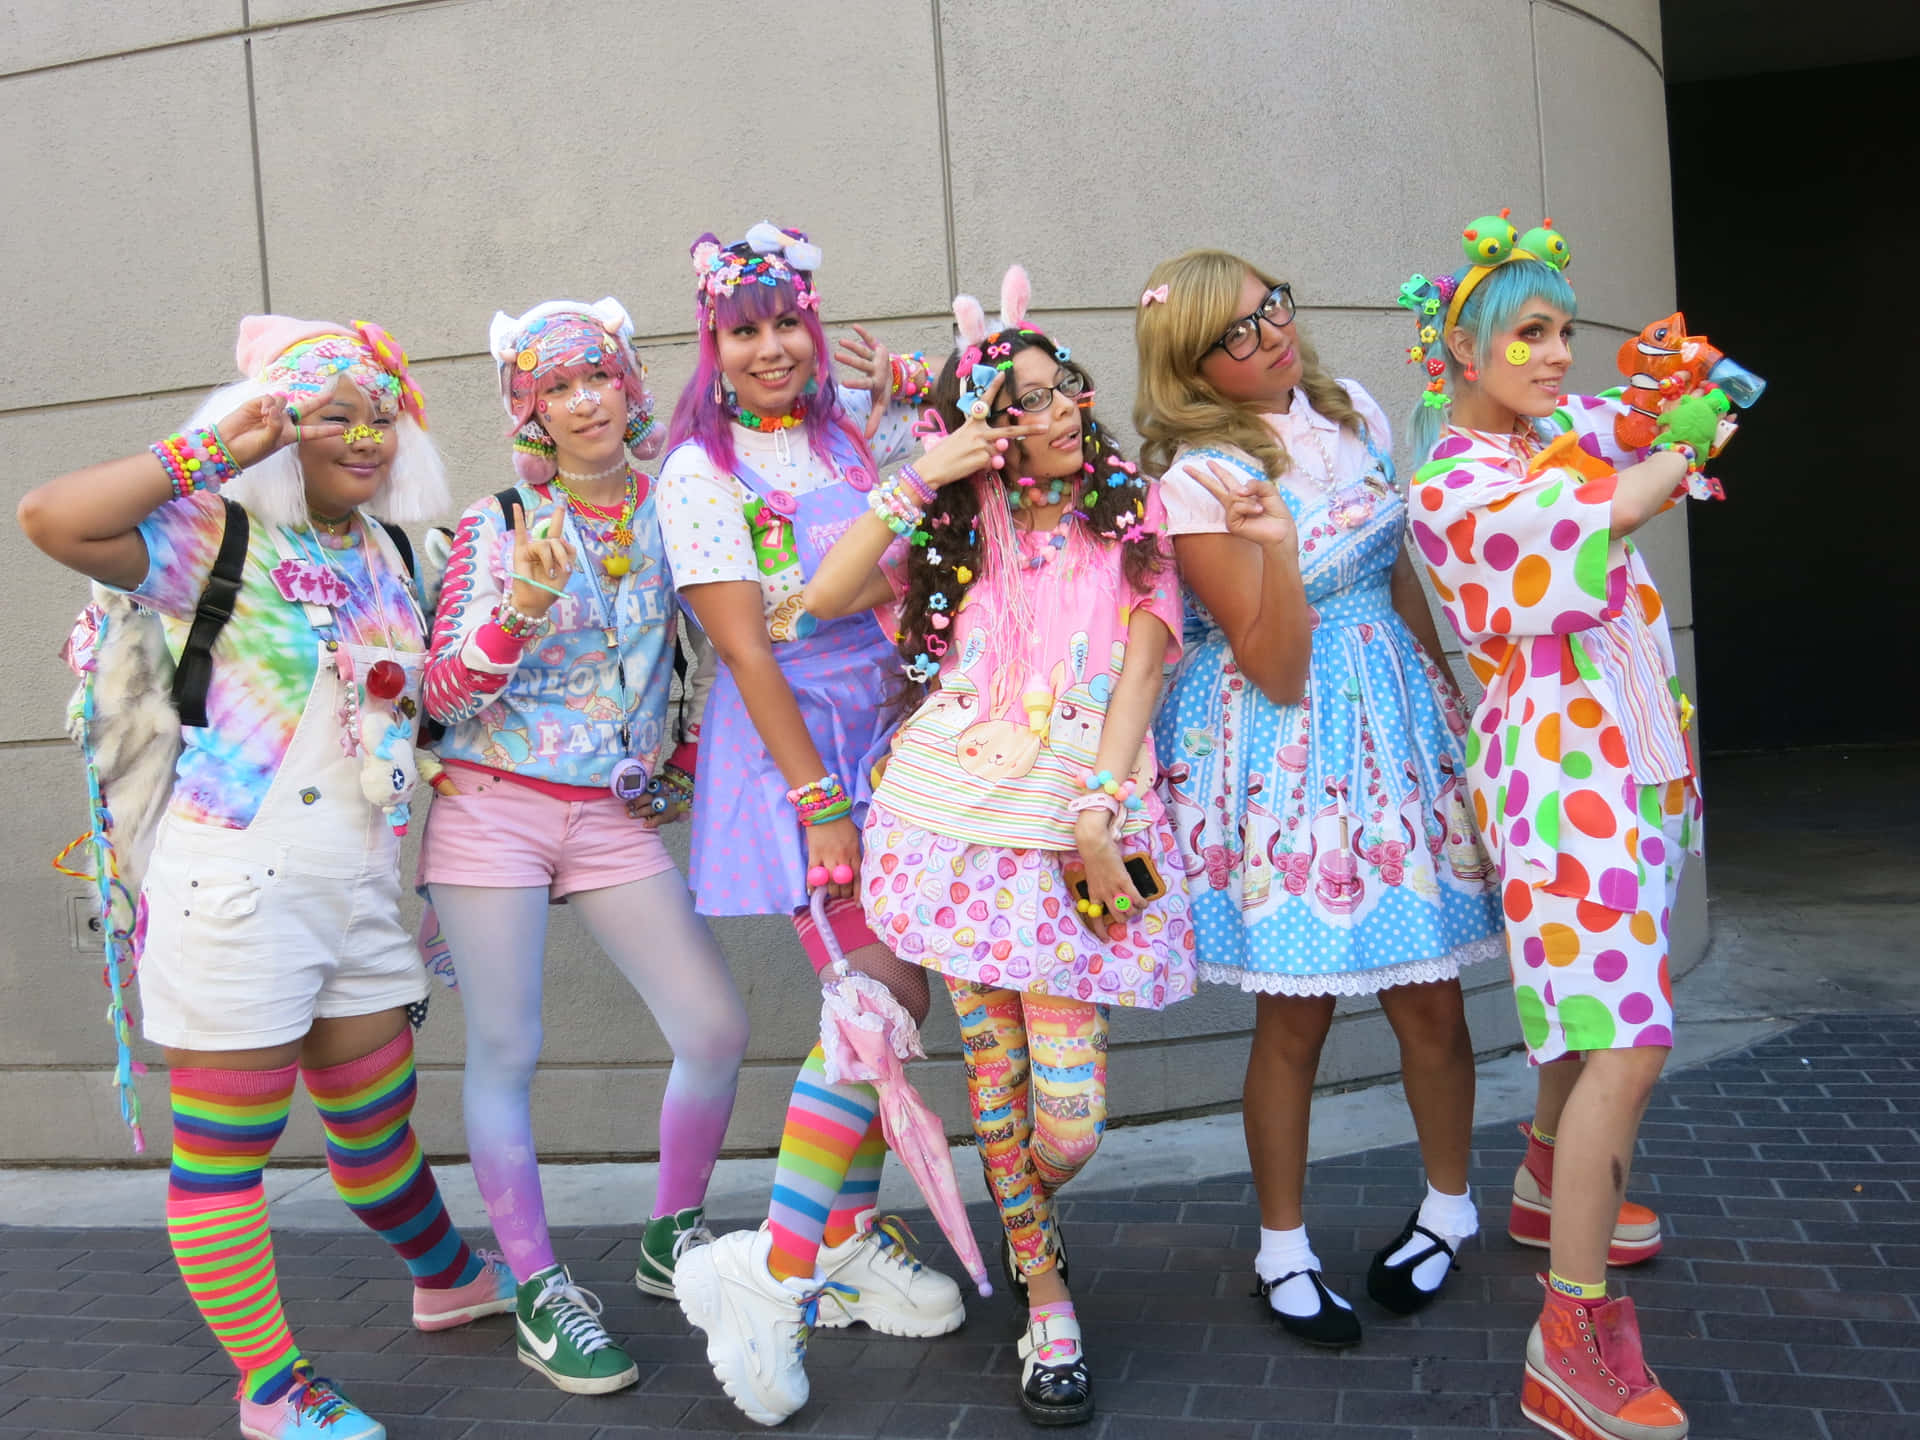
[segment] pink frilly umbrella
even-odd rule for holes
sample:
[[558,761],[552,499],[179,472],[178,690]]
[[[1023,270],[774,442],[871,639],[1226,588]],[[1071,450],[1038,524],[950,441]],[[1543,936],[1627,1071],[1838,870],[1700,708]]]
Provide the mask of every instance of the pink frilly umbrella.
[[925,1056],[916,1024],[882,983],[849,967],[825,911],[826,888],[815,888],[811,897],[812,916],[832,962],[822,977],[821,1039],[827,1078],[835,1083],[864,1082],[876,1087],[885,1139],[913,1176],[941,1228],[982,1296],[992,1295],[992,1287],[961,1200],[943,1126],[904,1074],[904,1061]]

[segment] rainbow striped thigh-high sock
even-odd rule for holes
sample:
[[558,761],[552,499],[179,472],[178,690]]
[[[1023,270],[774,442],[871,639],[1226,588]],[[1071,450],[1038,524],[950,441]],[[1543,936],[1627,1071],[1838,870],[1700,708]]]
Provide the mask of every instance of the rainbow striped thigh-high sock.
[[392,1247],[406,1263],[417,1287],[446,1290],[476,1280],[483,1266],[452,1223],[409,1120],[416,1092],[411,1030],[404,1029],[391,1042],[361,1059],[322,1069],[302,1069],[325,1132],[329,1168],[338,1192],[358,1217]]
[[262,1183],[264,1165],[287,1122],[296,1066],[272,1070],[244,1071],[209,1068],[176,1068],[169,1073],[174,1143],[166,1208],[168,1236],[187,1289],[209,1327],[240,1371],[242,1396],[269,1405],[289,1391],[300,1356],[284,1318]]

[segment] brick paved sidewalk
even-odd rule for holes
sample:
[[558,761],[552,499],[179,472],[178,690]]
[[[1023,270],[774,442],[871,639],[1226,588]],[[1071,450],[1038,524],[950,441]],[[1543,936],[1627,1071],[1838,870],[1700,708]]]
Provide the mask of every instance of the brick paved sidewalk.
[[[1635,1193],[1663,1212],[1667,1253],[1626,1278],[1663,1379],[1691,1412],[1695,1440],[1902,1440],[1920,1433],[1920,1015],[1828,1017],[1663,1083],[1648,1114]],[[1521,1137],[1503,1125],[1476,1135],[1475,1175],[1486,1229],[1442,1303],[1415,1321],[1390,1318],[1365,1302],[1361,1280],[1371,1251],[1395,1234],[1421,1190],[1411,1146],[1316,1163],[1308,1192],[1315,1246],[1368,1323],[1364,1345],[1344,1355],[1311,1354],[1261,1319],[1246,1272],[1258,1225],[1246,1176],[1064,1204],[1101,1412],[1085,1439],[1472,1440],[1540,1435],[1519,1420],[1515,1398],[1524,1333],[1538,1309],[1534,1253],[1505,1240],[1504,1201]],[[641,1298],[630,1285],[635,1230],[558,1231],[557,1246],[641,1363],[641,1386],[610,1398],[567,1398],[515,1363],[508,1319],[429,1337],[411,1330],[399,1267],[370,1236],[282,1232],[277,1237],[287,1308],[299,1340],[399,1440],[614,1440],[666,1433],[754,1433],[718,1391],[676,1307]],[[0,1440],[106,1434],[154,1437],[235,1435],[231,1371],[196,1318],[157,1231],[0,1229]],[[1014,1405],[1014,1311],[1001,1296],[975,1304],[962,1332],[932,1343],[871,1337],[863,1330],[817,1335],[809,1357],[814,1399],[787,1429],[814,1436],[984,1437],[1033,1434]]]

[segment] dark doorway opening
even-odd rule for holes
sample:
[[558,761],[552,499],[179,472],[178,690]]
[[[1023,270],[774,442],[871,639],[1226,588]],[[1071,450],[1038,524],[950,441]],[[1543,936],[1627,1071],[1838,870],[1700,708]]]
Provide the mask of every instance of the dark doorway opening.
[[1678,298],[1690,326],[1771,384],[1718,466],[1730,493],[1725,503],[1689,507],[1692,583],[1704,740],[1718,751],[1920,740],[1915,655],[1920,622],[1920,450],[1912,418],[1920,409],[1920,341],[1914,292],[1920,289],[1920,194],[1913,172],[1920,145],[1920,58],[1686,80],[1674,42],[1676,5],[1668,3],[1669,111]]

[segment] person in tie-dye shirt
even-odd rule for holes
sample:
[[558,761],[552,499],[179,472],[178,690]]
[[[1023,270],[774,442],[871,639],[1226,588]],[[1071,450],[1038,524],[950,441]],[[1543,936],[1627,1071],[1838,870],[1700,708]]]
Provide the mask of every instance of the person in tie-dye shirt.
[[282,1310],[262,1190],[262,1169],[286,1122],[298,1071],[319,1109],[331,1171],[344,1200],[408,1265],[416,1327],[439,1330],[513,1308],[512,1273],[471,1250],[451,1223],[409,1121],[416,1087],[408,1009],[426,994],[426,972],[402,921],[398,850],[418,772],[412,758],[425,630],[402,557],[373,514],[418,521],[447,508],[445,480],[402,354],[381,328],[254,316],[242,321],[236,355],[244,381],[215,392],[182,431],[137,455],[67,474],[28,493],[18,509],[22,529],[47,554],[159,615],[176,658],[202,601],[224,533],[245,519],[249,534],[238,591],[213,648],[204,725],[184,725],[169,809],[156,834],[140,898],[139,983],[144,1035],[165,1053],[174,1121],[167,1227],[187,1288],[238,1369],[241,1433],[257,1440],[378,1440],[386,1431],[317,1374],[295,1345]]

